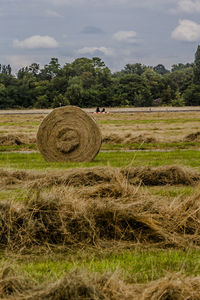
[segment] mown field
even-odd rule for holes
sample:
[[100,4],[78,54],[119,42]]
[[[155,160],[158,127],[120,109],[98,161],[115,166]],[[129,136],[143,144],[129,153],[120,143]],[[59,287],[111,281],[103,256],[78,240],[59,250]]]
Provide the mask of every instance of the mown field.
[[177,299],[200,299],[200,195],[199,191],[200,175],[200,116],[198,112],[153,112],[155,113],[99,114],[94,116],[101,130],[103,139],[101,150],[91,163],[50,163],[45,161],[37,150],[36,141],[36,133],[41,122],[46,115],[1,115],[0,126],[0,250],[1,259],[0,299]]

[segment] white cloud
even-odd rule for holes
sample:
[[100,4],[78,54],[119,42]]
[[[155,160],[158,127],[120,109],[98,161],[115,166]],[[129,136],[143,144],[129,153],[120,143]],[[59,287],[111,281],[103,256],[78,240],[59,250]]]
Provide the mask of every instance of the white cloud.
[[181,11],[187,13],[191,13],[200,12],[200,0],[179,0],[178,5],[178,11]]
[[47,36],[34,35],[26,39],[21,41],[17,39],[16,38],[13,42],[13,47],[16,48],[37,49],[35,48],[54,48],[58,47],[58,43],[53,37]]
[[181,41],[194,42],[199,40],[200,38],[200,24],[197,23],[190,20],[183,19],[185,20],[179,20],[179,25],[175,28],[171,35],[173,39],[179,40]]
[[113,36],[113,38],[117,40],[117,41],[124,42],[131,42],[131,43],[136,41],[135,38],[137,34],[135,31],[120,31],[116,32]]
[[103,46],[101,47],[84,47],[78,50],[77,51],[78,54],[93,54],[97,51],[101,52],[105,55],[113,55],[113,50],[109,48],[103,47]]

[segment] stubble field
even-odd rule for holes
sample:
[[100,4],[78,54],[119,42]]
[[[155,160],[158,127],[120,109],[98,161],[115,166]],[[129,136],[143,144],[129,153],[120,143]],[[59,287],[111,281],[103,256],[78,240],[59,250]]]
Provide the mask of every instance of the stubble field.
[[200,175],[200,112],[156,112],[142,113],[114,113],[93,115],[100,127],[103,138],[102,149],[92,163],[46,163],[36,148],[36,135],[38,127],[46,114],[15,115],[1,115],[0,124],[0,236],[1,260],[0,299],[190,299],[200,299],[200,195],[199,191]]

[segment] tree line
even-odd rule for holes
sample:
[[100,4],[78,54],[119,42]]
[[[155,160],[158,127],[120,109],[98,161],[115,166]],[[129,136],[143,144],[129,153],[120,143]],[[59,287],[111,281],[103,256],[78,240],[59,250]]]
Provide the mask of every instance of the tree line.
[[16,75],[12,75],[11,65],[0,65],[0,109],[19,108],[53,108],[66,105],[73,105],[82,107],[134,106],[158,106],[162,105],[183,106],[193,106],[200,105],[200,46],[198,46],[193,63],[179,64],[173,65],[170,71],[166,69],[164,65],[160,64],[154,67],[144,65],[139,63],[131,64],[127,64],[121,71],[113,73],[110,70],[99,57],[87,58],[77,58],[71,63],[67,63],[63,66],[60,65],[57,58],[51,58],[50,62],[41,69],[38,63],[33,63],[29,66],[24,67],[19,70]]

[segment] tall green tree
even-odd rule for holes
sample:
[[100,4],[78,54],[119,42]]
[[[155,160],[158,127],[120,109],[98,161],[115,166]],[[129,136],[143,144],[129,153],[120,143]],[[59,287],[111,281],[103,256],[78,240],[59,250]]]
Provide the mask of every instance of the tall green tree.
[[161,75],[157,73],[151,68],[147,68],[145,72],[144,71],[141,77],[144,79],[148,86],[150,90],[151,94],[153,98],[154,99],[161,98],[163,88],[162,79],[162,75]]
[[174,71],[167,74],[167,76],[173,84],[174,89],[182,94],[192,83],[193,79],[193,69],[190,65],[190,67],[181,69],[179,71],[178,69]]
[[194,84],[200,84],[200,44],[197,48],[195,55],[195,57],[193,69],[194,76],[193,80]]
[[122,102],[119,104],[124,105],[124,103],[131,105],[138,106],[151,106],[152,104],[152,97],[151,92],[148,85],[146,81],[142,76],[135,74],[123,74],[125,75],[121,77],[116,80],[115,81],[114,87],[115,91],[114,100],[115,98],[115,103],[117,103]]
[[189,86],[186,90],[183,95],[184,96],[185,104],[188,106],[199,106],[200,104],[200,85],[195,84],[191,84],[191,86]]
[[60,69],[60,65],[58,61],[58,58],[51,58],[51,59],[48,65],[45,65],[43,69],[41,69],[40,73],[38,74],[40,75],[38,75],[41,80],[50,80],[59,74]]

